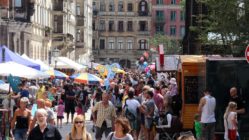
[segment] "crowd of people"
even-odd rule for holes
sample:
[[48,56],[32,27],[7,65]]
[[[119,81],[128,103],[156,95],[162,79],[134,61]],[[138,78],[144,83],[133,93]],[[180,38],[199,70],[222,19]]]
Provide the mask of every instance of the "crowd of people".
[[[167,137],[163,133],[168,132],[167,136],[171,137],[173,133],[177,132],[178,139],[201,140],[214,140],[216,100],[208,89],[203,92],[204,96],[200,100],[198,112],[195,116],[195,120],[194,124],[195,130],[195,138],[192,134],[186,135],[181,135],[182,127],[181,111],[182,109],[182,99],[178,89],[176,78],[172,75],[166,79],[159,80],[155,77],[146,75],[142,73],[128,72],[125,74],[116,74],[115,78],[109,79],[105,78],[104,83],[95,85],[75,84],[71,81],[65,80],[54,80],[50,82],[37,84],[33,81],[25,81],[20,84],[20,91],[10,97],[12,102],[6,102],[6,107],[11,107],[16,104],[13,110],[13,114],[11,120],[11,136],[17,140],[58,140],[62,139],[59,129],[63,127],[62,122],[64,118],[64,111],[66,114],[66,123],[73,123],[71,132],[66,135],[66,140],[89,140],[93,139],[91,133],[86,131],[85,117],[85,113],[90,109],[92,113],[91,118],[94,125],[92,129],[95,134],[94,136],[96,140],[101,140],[104,133],[104,139],[111,140],[146,140],[163,139]],[[224,115],[225,140],[236,140],[239,136],[239,115],[245,113],[245,106],[244,101],[237,95],[237,90],[234,86],[230,91],[231,98]]]

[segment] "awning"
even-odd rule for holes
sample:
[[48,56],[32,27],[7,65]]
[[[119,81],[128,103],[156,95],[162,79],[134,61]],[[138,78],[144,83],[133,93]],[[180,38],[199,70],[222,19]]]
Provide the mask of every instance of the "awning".
[[[10,50],[5,46],[1,46],[0,49],[0,63],[3,63],[3,58],[5,62],[7,62],[12,61],[17,63],[20,64],[30,67],[35,69],[40,70],[40,65],[32,62],[23,58],[19,55],[16,54]],[[3,54],[3,50],[5,50],[4,52]],[[4,57],[2,56],[5,55]]]
[[[71,69],[69,68],[77,70],[78,71],[82,70],[86,68],[86,66],[81,65],[70,59],[66,57],[58,57],[57,59],[56,68],[60,68]],[[55,63],[51,64],[55,67]]]

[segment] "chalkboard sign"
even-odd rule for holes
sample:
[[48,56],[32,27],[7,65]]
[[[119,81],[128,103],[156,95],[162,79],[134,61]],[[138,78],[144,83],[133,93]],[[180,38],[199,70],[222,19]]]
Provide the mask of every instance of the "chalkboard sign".
[[200,76],[185,76],[184,79],[184,89],[185,99],[184,99],[186,104],[198,104],[199,100],[201,96],[201,94],[204,89],[204,77]]

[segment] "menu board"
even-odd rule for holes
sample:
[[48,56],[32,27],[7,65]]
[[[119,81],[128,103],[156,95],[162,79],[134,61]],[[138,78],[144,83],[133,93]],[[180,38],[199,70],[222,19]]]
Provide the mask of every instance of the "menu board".
[[184,95],[185,93],[184,98],[186,99],[184,99],[186,104],[198,104],[200,98],[202,94],[202,92],[204,89],[204,77],[200,76],[185,76],[184,79]]

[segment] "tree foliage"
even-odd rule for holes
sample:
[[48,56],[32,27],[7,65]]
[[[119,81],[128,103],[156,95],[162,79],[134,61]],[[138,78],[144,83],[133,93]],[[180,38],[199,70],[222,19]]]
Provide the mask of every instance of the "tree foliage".
[[149,42],[150,46],[156,47],[156,48],[161,44],[163,44],[164,48],[164,53],[167,54],[177,54],[181,53],[182,49],[182,47],[180,45],[180,41],[175,39],[171,39],[167,36],[162,34],[156,34],[150,38]]
[[249,0],[196,0],[200,5],[204,5],[207,9],[207,14],[193,15],[196,16],[198,26],[194,27],[190,27],[191,31],[198,33],[198,38],[203,44],[210,45],[219,45],[228,46],[232,48],[233,52],[240,55],[244,55],[244,51],[249,42]]

